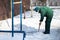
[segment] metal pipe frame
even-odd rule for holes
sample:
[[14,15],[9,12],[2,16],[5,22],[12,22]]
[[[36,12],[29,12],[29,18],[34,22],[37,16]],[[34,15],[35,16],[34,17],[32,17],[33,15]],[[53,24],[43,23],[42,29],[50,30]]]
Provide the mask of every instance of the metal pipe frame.
[[12,37],[14,37],[14,33],[23,33],[23,40],[24,40],[24,39],[26,35],[27,34],[23,31],[22,30],[22,0],[20,0],[20,30],[18,31],[14,31],[14,0],[12,0],[11,4],[12,2],[11,6],[13,7],[11,8],[12,12],[12,30],[10,31],[4,30],[0,30],[0,32],[12,33]]

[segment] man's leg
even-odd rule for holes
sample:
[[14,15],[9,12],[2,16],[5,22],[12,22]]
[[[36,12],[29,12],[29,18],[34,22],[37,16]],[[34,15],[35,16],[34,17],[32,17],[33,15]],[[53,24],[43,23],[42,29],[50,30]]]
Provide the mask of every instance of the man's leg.
[[52,18],[48,18],[47,16],[45,23],[45,30],[44,34],[49,34],[50,32],[50,26]]

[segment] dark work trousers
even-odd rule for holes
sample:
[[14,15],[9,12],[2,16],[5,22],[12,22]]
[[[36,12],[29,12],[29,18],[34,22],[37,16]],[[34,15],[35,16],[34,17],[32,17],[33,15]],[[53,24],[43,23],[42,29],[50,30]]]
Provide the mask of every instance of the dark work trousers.
[[46,17],[45,26],[45,31],[46,33],[50,33],[50,26],[52,19],[53,15],[52,17]]

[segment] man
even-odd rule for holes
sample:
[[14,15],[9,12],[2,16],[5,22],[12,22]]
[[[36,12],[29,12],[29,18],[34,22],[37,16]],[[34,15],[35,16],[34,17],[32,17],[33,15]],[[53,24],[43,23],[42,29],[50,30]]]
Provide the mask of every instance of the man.
[[38,12],[38,10],[41,15],[40,24],[43,20],[45,16],[46,17],[45,26],[45,30],[44,34],[50,34],[50,25],[52,20],[53,14],[53,12],[51,8],[44,6],[40,6],[42,7],[37,7],[34,9],[37,13]]

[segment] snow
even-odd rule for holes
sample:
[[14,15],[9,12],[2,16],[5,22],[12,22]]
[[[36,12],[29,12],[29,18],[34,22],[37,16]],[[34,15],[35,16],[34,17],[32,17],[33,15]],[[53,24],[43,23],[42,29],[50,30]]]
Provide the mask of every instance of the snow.
[[[33,13],[33,17],[32,18],[30,14],[31,14],[31,11],[24,12],[26,13],[26,19],[22,18],[22,23],[23,31],[27,32],[26,33],[26,37],[25,40],[60,40],[60,23],[59,25],[60,21],[60,9],[53,9],[54,11],[54,16],[51,23],[51,31],[50,32],[52,33],[48,34],[43,34],[43,33],[45,30],[45,19],[44,17],[44,21],[43,21],[41,26],[40,27],[40,31],[39,32],[37,31],[38,29],[39,24],[40,14],[34,11],[32,13]],[[10,19],[0,21],[0,30],[11,30],[11,18],[8,18]],[[1,39],[0,37],[1,40],[7,39],[6,40],[8,39],[9,40],[22,40],[22,38],[20,37],[22,37],[21,33],[16,35],[15,33],[16,37],[15,35],[13,39],[11,36],[11,33],[7,33],[2,35],[0,33],[1,37],[0,35]],[[14,17],[14,27],[15,29],[13,30],[21,30],[19,29],[20,27],[20,20],[19,22],[20,18],[19,19],[20,15],[18,15]],[[7,20],[8,22],[9,25],[7,25]],[[23,16],[24,18],[24,13]],[[2,25],[1,26],[1,24],[2,24]],[[9,37],[8,38],[8,36],[9,36]],[[4,38],[5,39],[3,39],[3,38]]]
[[23,38],[23,33],[15,33],[13,38],[12,36],[11,38],[11,33],[0,33],[0,40],[22,40]]

